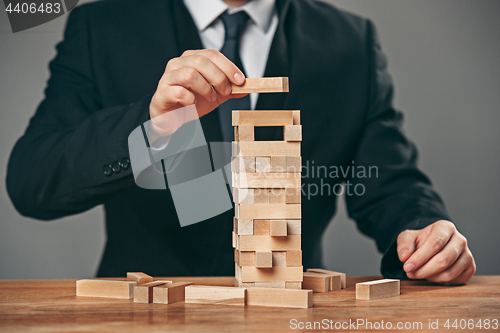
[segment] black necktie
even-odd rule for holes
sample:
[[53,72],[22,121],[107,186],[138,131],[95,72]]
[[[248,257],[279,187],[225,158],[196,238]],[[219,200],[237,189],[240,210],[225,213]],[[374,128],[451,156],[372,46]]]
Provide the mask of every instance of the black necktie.
[[[221,52],[239,68],[245,74],[239,51],[240,43],[240,39],[249,18],[248,13],[241,11],[231,15],[225,12],[220,16],[225,28],[225,40]],[[222,139],[227,142],[233,140],[232,114],[232,110],[250,110],[250,99],[248,94],[247,96],[237,99],[229,99],[218,107],[222,133]]]

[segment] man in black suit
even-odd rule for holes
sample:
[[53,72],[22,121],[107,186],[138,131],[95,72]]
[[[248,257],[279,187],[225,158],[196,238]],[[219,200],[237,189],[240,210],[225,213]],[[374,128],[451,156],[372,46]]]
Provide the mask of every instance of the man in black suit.
[[[123,276],[126,271],[140,270],[155,275],[233,275],[234,269],[230,239],[233,210],[206,221],[180,228],[170,191],[144,190],[135,185],[130,166],[127,138],[134,129],[150,119],[194,103],[199,114],[207,142],[222,141],[221,123],[226,119],[218,106],[231,98],[228,88],[231,83],[240,85],[245,81],[243,71],[218,51],[202,49],[219,38],[204,30],[223,19],[222,15],[202,28],[191,0],[126,0],[97,2],[76,8],[71,12],[63,42],[58,45],[56,58],[50,64],[51,75],[44,99],[23,136],[17,143],[9,161],[7,187],[13,203],[22,215],[48,220],[81,212],[104,203],[108,238],[98,276]],[[359,177],[349,174],[332,177],[309,176],[303,179],[304,188],[320,188],[350,181],[363,186],[363,195],[346,195],[348,210],[361,232],[375,239],[379,250],[384,254],[380,270],[387,277],[425,279],[445,284],[464,284],[475,273],[475,263],[464,236],[451,223],[441,200],[426,176],[416,167],[417,149],[402,133],[402,116],[392,105],[393,87],[374,27],[370,21],[339,10],[327,2],[303,0],[225,0],[216,0],[247,11],[251,23],[273,30],[261,76],[290,76],[290,94],[262,94],[249,100],[255,109],[299,109],[304,130],[302,146],[303,164],[343,168],[354,165],[378,167],[376,177]],[[303,261],[305,268],[322,266],[321,237],[336,208],[335,195],[302,196],[302,235]],[[249,7],[263,5],[261,13],[270,2],[272,11],[267,26]],[[258,73],[259,65],[249,61],[254,43],[240,59],[249,72]],[[272,139],[278,134],[268,131],[265,138]]]

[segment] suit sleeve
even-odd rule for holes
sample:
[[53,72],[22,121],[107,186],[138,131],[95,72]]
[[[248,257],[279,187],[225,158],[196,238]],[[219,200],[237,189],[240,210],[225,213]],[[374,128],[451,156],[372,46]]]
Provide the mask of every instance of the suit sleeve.
[[[90,53],[89,27],[84,8],[77,7],[73,10],[69,17],[63,40],[57,47],[57,55],[49,65],[51,74],[45,93],[45,98],[39,106],[26,131],[16,144],[10,157],[6,182],[9,195],[17,210],[23,215],[39,219],[52,219],[82,212],[105,202],[123,189],[134,184],[131,168],[126,165],[129,158],[127,139],[132,130],[148,120],[150,96],[147,96],[133,104],[113,107],[103,106],[95,81]],[[119,172],[104,172],[104,167],[122,162],[124,166]]]
[[[417,151],[415,145],[407,139],[402,129],[403,115],[393,107],[393,83],[387,68],[387,60],[381,49],[374,25],[369,20],[367,26],[368,46],[371,72],[368,107],[363,130],[354,160],[356,166],[373,167],[371,177],[351,179],[352,183],[364,185],[364,195],[346,196],[347,205],[349,216],[355,220],[361,232],[375,239],[378,249],[383,255],[380,272],[386,277],[402,279],[406,277],[396,252],[398,234],[407,229],[420,229],[440,219],[449,219],[442,200],[432,187],[430,181],[417,167]],[[360,186],[358,192],[362,191]]]

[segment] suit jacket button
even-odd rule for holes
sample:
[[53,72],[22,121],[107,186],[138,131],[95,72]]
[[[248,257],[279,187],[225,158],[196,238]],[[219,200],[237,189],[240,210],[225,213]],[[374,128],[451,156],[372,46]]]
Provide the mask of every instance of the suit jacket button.
[[106,176],[110,176],[113,173],[112,166],[108,164],[104,165],[103,171]]
[[129,158],[123,158],[120,163],[121,168],[125,170],[127,170],[128,169],[130,165],[130,161]]
[[112,171],[115,173],[119,173],[121,171],[121,167],[119,163],[118,162],[114,162],[112,165]]

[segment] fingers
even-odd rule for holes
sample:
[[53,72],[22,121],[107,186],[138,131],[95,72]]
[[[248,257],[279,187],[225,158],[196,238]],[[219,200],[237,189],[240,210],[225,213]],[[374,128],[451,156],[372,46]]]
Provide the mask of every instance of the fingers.
[[397,251],[400,261],[404,262],[414,253],[416,244],[416,239],[420,231],[414,230],[407,230],[399,234],[397,241]]
[[457,285],[466,283],[474,274],[476,270],[476,267],[474,259],[468,247],[451,266],[445,270],[437,274],[427,277],[427,280],[430,281],[447,285]]
[[[216,94],[211,85],[196,69],[188,67],[184,67],[170,72],[169,75],[164,77],[164,83],[169,87],[180,86],[186,88],[195,93],[200,95],[208,101],[211,102],[215,102],[217,98]],[[165,99],[172,99],[176,96],[170,96]]]
[[431,229],[429,234],[421,246],[407,259],[403,268],[407,273],[412,272],[418,269],[428,261],[437,253],[443,249],[443,248],[448,242],[453,234],[456,230],[455,226],[450,221],[439,221],[431,225]]
[[454,263],[467,248],[467,241],[464,236],[457,232],[455,232],[449,241],[441,251],[433,256],[432,258],[419,268],[411,272],[407,273],[408,277],[412,279],[424,279],[444,271]]

